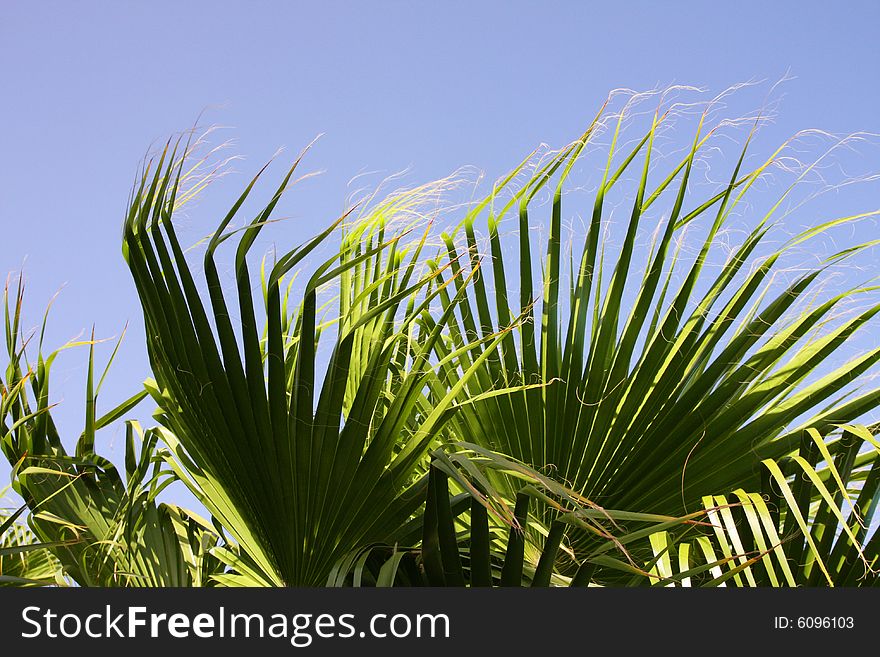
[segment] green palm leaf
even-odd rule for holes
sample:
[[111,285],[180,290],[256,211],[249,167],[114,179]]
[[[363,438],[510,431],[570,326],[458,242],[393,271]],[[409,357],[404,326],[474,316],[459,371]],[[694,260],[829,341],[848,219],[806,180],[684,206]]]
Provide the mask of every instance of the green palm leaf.
[[880,470],[876,441],[867,427],[847,426],[825,438],[813,429],[805,431],[798,453],[783,461],[765,459],[765,490],[750,493],[738,488],[731,496],[709,495],[703,499],[712,528],[693,537],[693,532],[661,532],[650,537],[656,563],[651,573],[651,583],[669,586],[723,585],[748,586],[872,586],[877,584],[880,559],[874,519]]
[[35,369],[26,365],[24,347],[20,332],[22,290],[21,281],[12,307],[6,294],[6,337],[9,359],[0,391],[0,446],[12,466],[13,488],[23,499],[29,512],[27,542],[44,546],[53,556],[46,556],[42,566],[59,561],[62,572],[81,586],[185,586],[201,580],[194,558],[210,549],[211,535],[177,508],[160,503],[155,499],[170,482],[169,474],[155,458],[156,439],[146,439],[139,449],[136,438],[139,431],[138,423],[128,423],[126,434],[126,477],[122,478],[114,465],[94,451],[96,431],[129,412],[146,394],[136,394],[102,417],[96,414],[96,403],[104,377],[94,386],[94,339],[82,344],[89,344],[85,429],[76,444],[75,456],[67,453],[52,419],[49,397],[50,370],[58,351],[45,358],[40,352]]
[[[237,327],[231,321],[229,291],[223,289],[215,260],[217,249],[233,233],[225,232],[254,186],[255,178],[216,229],[203,258],[209,306],[203,300],[175,232],[173,214],[181,185],[183,159],[166,149],[153,172],[147,170],[133,196],[124,232],[124,251],[143,306],[150,360],[156,378],[146,386],[159,407],[160,435],[168,447],[167,462],[233,538],[236,546],[216,555],[234,570],[223,582],[305,585],[323,585],[340,557],[361,546],[386,541],[422,504],[428,480],[422,475],[424,456],[452,411],[455,398],[472,374],[464,372],[457,387],[428,400],[425,388],[435,376],[431,356],[460,293],[455,293],[433,328],[419,321],[451,281],[439,281],[449,265],[430,272],[420,260],[429,235],[412,231],[420,204],[437,191],[434,185],[395,195],[357,215],[349,211],[312,240],[262,266],[264,307],[257,309],[252,295],[248,253],[291,180],[297,165],[292,166],[268,203],[241,232],[235,258]],[[337,229],[341,232],[340,246],[333,256],[315,266],[294,302],[286,276]],[[330,322],[319,319],[320,295],[330,285],[338,292],[329,302]],[[328,345],[329,361],[320,373],[318,347]],[[471,367],[476,372],[483,363],[479,358]]]
[[[458,400],[462,410],[449,423],[449,440],[464,439],[507,454],[555,477],[605,508],[634,509],[672,515],[702,508],[702,496],[721,490],[759,490],[761,459],[781,459],[793,453],[805,426],[826,432],[834,425],[854,421],[878,405],[880,390],[859,391],[853,383],[874,369],[880,357],[878,348],[834,367],[853,335],[873,321],[880,307],[875,303],[839,322],[840,309],[855,296],[870,297],[876,287],[852,288],[810,306],[810,300],[831,265],[871,245],[858,245],[835,254],[780,290],[773,277],[788,250],[832,228],[874,214],[865,213],[821,223],[773,249],[767,243],[776,210],[791,191],[787,188],[723,263],[708,269],[718,235],[744,205],[753,186],[783,152],[786,144],[757,167],[745,172],[747,142],[724,187],[708,197],[697,197],[689,184],[693,163],[711,135],[701,120],[688,151],[655,183],[654,138],[667,117],[660,113],[631,150],[618,156],[616,144],[626,115],[622,112],[614,127],[606,164],[585,234],[572,236],[581,242],[578,265],[565,272],[562,258],[564,185],[574,166],[606,121],[598,116],[580,139],[556,154],[502,202],[498,189],[473,209],[447,241],[450,257],[474,269],[486,250],[493,265],[477,269],[458,313],[448,316],[448,339],[438,345],[438,358],[467,345],[476,336],[499,332],[520,315],[526,316],[499,344],[468,349],[442,373],[447,384],[484,355],[484,367],[469,379]],[[620,187],[631,171],[637,176],[622,244],[613,252],[601,242],[606,220],[605,199]],[[542,294],[536,296],[532,207],[538,191],[554,184],[541,278]],[[668,198],[669,203],[651,250],[636,247],[649,210]],[[692,258],[672,246],[684,229],[704,222],[706,234]],[[500,229],[518,207],[518,257],[511,268]],[[515,394],[487,397],[486,392],[525,383],[540,384]],[[477,237],[475,226],[482,217],[489,232],[485,246]],[[566,273],[571,292],[563,293]]]

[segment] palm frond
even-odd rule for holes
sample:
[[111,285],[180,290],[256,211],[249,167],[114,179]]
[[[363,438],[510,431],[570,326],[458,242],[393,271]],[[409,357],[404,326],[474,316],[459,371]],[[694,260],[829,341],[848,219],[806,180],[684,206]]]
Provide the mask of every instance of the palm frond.
[[[596,118],[581,138],[541,165],[504,203],[496,191],[477,204],[448,239],[449,257],[473,273],[471,284],[447,322],[448,338],[437,345],[439,359],[511,324],[514,317],[525,316],[499,343],[464,350],[440,373],[447,385],[481,356],[485,363],[468,381],[458,399],[462,409],[449,424],[449,441],[467,440],[515,457],[542,472],[552,470],[560,481],[606,508],[636,509],[674,515],[702,508],[702,496],[721,490],[759,490],[761,459],[782,459],[796,451],[800,433],[808,426],[825,433],[835,425],[856,421],[880,403],[878,388],[858,389],[859,378],[876,371],[880,347],[848,361],[841,358],[854,335],[874,320],[880,307],[873,299],[874,285],[850,288],[824,299],[813,300],[832,264],[872,244],[853,246],[800,273],[785,287],[774,278],[790,248],[870,213],[823,222],[775,247],[769,241],[775,212],[791,190],[785,190],[722,263],[713,249],[737,212],[745,211],[751,189],[784,151],[787,143],[750,171],[745,168],[749,136],[725,186],[702,198],[689,183],[694,163],[712,133],[701,120],[687,152],[652,184],[660,166],[653,161],[655,136],[667,115],[657,112],[649,130],[624,154],[616,151],[624,113],[615,124],[605,166],[585,232],[571,235],[583,245],[573,251],[569,293],[564,290],[563,219],[566,180],[605,120]],[[631,212],[619,249],[602,242],[607,221],[605,199],[621,188],[629,173],[635,174]],[[540,189],[553,187],[544,257],[537,282],[532,207]],[[649,217],[668,196],[668,210],[661,217],[651,249],[639,248],[637,238]],[[518,216],[518,254],[512,268],[501,230],[511,213]],[[703,223],[704,236],[689,259],[680,248],[683,231]],[[536,383],[516,394],[488,395],[491,390]],[[858,312],[841,312],[856,297],[869,303]],[[485,244],[476,236],[477,221],[484,221],[488,234]]]
[[[447,315],[454,311],[457,292],[433,329],[417,322],[435,298],[445,293],[450,281],[439,281],[449,263],[432,272],[421,265],[429,234],[415,231],[416,209],[432,188],[400,193],[373,207],[346,213],[313,239],[276,258],[273,266],[262,265],[263,307],[257,308],[252,294],[248,254],[292,178],[298,162],[290,168],[272,198],[240,232],[234,265],[237,325],[232,325],[229,292],[224,290],[215,260],[216,249],[234,233],[225,232],[257,182],[255,178],[216,228],[203,260],[209,299],[204,302],[175,232],[173,216],[184,158],[169,147],[134,192],[124,232],[124,251],[144,309],[149,356],[156,379],[146,384],[159,409],[160,435],[169,448],[168,464],[234,539],[236,547],[218,556],[248,581],[281,585],[322,585],[340,556],[359,546],[385,541],[421,505],[428,480],[422,475],[424,456],[454,408],[454,397],[472,374],[463,371],[458,389],[427,398],[426,386],[433,375],[432,356]],[[314,266],[302,289],[291,292],[290,274],[338,228],[341,244],[331,257]],[[318,344],[330,353],[323,375],[319,370]],[[325,306],[318,297],[329,286],[339,295]],[[332,319],[323,321],[318,312],[323,306]]]
[[66,449],[52,419],[49,390],[50,372],[58,350],[45,357],[39,352],[35,368],[27,365],[21,333],[22,280],[11,305],[7,289],[5,300],[6,341],[9,360],[2,383],[0,409],[0,446],[12,466],[13,489],[23,498],[28,510],[27,521],[35,541],[51,551],[66,576],[83,586],[183,586],[192,584],[197,575],[188,562],[189,551],[203,552],[199,543],[209,535],[193,525],[190,535],[180,532],[180,526],[189,522],[174,508],[157,501],[157,497],[171,481],[169,472],[155,458],[156,440],[146,440],[138,447],[140,429],[136,422],[126,423],[125,479],[112,463],[95,452],[95,433],[131,410],[146,394],[137,393],[103,416],[95,414],[100,383],[94,386],[94,339],[84,343],[89,346],[85,425],[72,456]]
[[863,426],[845,426],[826,437],[811,429],[804,432],[797,454],[780,462],[770,459],[764,460],[765,482],[761,492],[747,492],[741,488],[728,495],[708,495],[703,499],[712,527],[703,532],[660,532],[650,537],[656,562],[651,572],[650,582],[659,586],[875,586],[878,580],[878,544],[874,519],[879,473],[877,443],[869,429]]

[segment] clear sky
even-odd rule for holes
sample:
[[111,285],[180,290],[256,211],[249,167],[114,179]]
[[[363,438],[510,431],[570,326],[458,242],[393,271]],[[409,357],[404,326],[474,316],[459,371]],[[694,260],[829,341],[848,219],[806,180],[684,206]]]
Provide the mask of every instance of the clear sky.
[[[145,152],[207,111],[203,123],[230,126],[220,136],[237,140],[230,152],[244,157],[235,170],[249,174],[282,146],[292,155],[319,133],[325,133],[309,160],[308,168],[326,171],[283,209],[297,220],[286,235],[293,244],[327,223],[343,206],[350,178],[363,170],[390,173],[409,167],[414,181],[428,181],[470,164],[498,176],[542,141],[558,147],[577,136],[611,88],[646,89],[674,83],[697,85],[715,91],[751,79],[779,80],[788,71],[795,79],[785,84],[773,134],[786,135],[810,126],[843,133],[861,130],[880,132],[877,27],[880,23],[880,3],[874,2],[579,2],[496,1],[250,2],[32,2],[5,0],[0,4],[0,273],[25,270],[29,324],[36,324],[48,299],[63,286],[53,310],[47,341],[55,346],[96,324],[99,337],[115,336],[127,321],[132,334],[123,347],[100,404],[106,410],[133,391],[149,373],[142,343],[140,309],[120,249],[120,225],[135,171]],[[57,361],[54,395],[62,428],[73,438],[81,428],[85,351],[74,351]],[[223,181],[218,208],[242,186],[244,174]],[[875,188],[863,201],[866,210],[878,207]],[[5,461],[0,467],[0,482],[9,476]],[[119,432],[103,437],[119,446]]]

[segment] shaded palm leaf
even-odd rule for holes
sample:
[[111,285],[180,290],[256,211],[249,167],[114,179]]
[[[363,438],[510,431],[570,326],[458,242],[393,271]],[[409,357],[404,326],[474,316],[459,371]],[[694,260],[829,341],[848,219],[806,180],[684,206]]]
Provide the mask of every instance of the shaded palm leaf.
[[26,505],[8,514],[4,511],[0,511],[0,586],[39,586],[64,584],[59,562],[54,557],[49,546],[42,544],[26,526],[17,521],[27,507]]
[[[704,510],[683,518],[603,509],[545,475],[509,457],[473,445],[461,444],[456,452],[434,451],[424,512],[396,533],[394,546],[374,545],[353,551],[338,563],[327,583],[331,586],[514,586],[587,586],[601,569],[631,577],[636,573],[647,580],[651,572],[641,566],[643,554],[647,554],[649,537],[672,528],[685,528],[695,524],[708,525]],[[579,552],[574,539],[586,533],[595,537],[597,543],[588,554]],[[544,522],[547,508],[555,515],[549,525]],[[496,488],[493,481],[503,480],[504,485]]]

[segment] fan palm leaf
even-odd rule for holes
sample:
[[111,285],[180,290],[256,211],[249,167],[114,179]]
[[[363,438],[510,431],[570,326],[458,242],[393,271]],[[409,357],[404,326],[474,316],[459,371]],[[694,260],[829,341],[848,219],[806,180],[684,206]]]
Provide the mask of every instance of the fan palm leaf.
[[[356,547],[387,540],[423,503],[427,482],[423,458],[454,409],[453,403],[471,374],[463,371],[458,385],[428,398],[434,348],[459,295],[455,293],[431,330],[415,324],[451,282],[438,280],[450,263],[433,272],[421,264],[430,233],[414,231],[420,204],[437,190],[433,185],[395,195],[357,215],[350,210],[313,239],[263,265],[263,306],[258,308],[251,291],[249,252],[292,179],[299,160],[289,169],[269,202],[239,231],[227,230],[263,171],[254,178],[215,230],[203,258],[208,300],[203,300],[175,231],[173,215],[183,180],[183,157],[169,146],[135,189],[125,225],[123,250],[143,305],[148,351],[155,379],[146,386],[159,407],[160,435],[169,449],[168,463],[233,538],[235,546],[215,553],[236,571],[223,578],[225,583],[288,585],[323,585],[336,562]],[[224,290],[215,259],[219,245],[240,231],[234,267],[237,325],[233,325],[229,290]],[[342,233],[333,256],[315,265],[301,290],[292,287],[290,273],[328,237]],[[327,307],[331,320],[321,321],[319,294],[330,285],[339,295]],[[319,370],[318,344],[330,353],[323,375]],[[470,369],[477,372],[484,360],[477,357]],[[497,344],[499,334],[484,338]]]
[[[753,186],[784,152],[786,143],[752,170],[744,170],[750,135],[725,185],[706,197],[696,196],[689,182],[694,162],[714,130],[704,130],[705,114],[683,158],[661,174],[655,186],[654,140],[667,115],[657,112],[650,128],[627,153],[617,154],[624,113],[614,122],[605,166],[585,232],[573,237],[582,240],[579,264],[568,271],[569,291],[562,288],[566,273],[562,256],[564,184],[593,138],[609,122],[598,116],[581,138],[541,165],[504,200],[497,190],[475,207],[447,239],[450,259],[472,269],[472,281],[459,304],[460,311],[448,316],[448,340],[438,344],[438,358],[509,325],[513,317],[526,315],[497,345],[485,343],[465,351],[440,374],[447,383],[489,352],[480,371],[470,377],[460,397],[461,411],[450,422],[448,435],[505,453],[543,472],[553,471],[558,479],[602,507],[678,514],[702,508],[702,496],[721,490],[760,490],[760,461],[793,455],[806,426],[827,434],[836,425],[855,421],[880,403],[880,389],[858,390],[857,379],[871,372],[880,358],[880,347],[844,362],[841,356],[853,335],[871,323],[880,308],[875,302],[839,320],[840,309],[854,298],[870,299],[876,286],[855,287],[810,304],[829,268],[874,243],[860,244],[830,255],[781,288],[773,278],[788,251],[833,228],[874,214],[865,213],[819,223],[777,247],[766,244],[776,210],[792,190],[785,190],[723,263],[707,268],[718,236],[745,203]],[[632,211],[618,250],[602,243],[606,222],[605,200],[633,171]],[[541,189],[553,187],[539,286],[535,284],[533,204]],[[651,249],[639,248],[637,238],[650,210],[669,198]],[[705,236],[690,260],[674,245],[685,228],[705,223]],[[511,213],[518,215],[518,257],[511,268],[501,229]],[[489,390],[526,383],[539,384],[518,393],[485,397]],[[476,225],[482,220],[489,234],[485,243],[478,239]],[[492,265],[481,267],[484,250]]]

